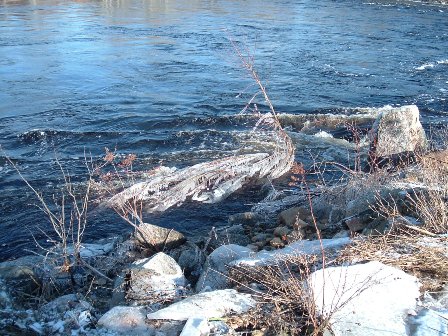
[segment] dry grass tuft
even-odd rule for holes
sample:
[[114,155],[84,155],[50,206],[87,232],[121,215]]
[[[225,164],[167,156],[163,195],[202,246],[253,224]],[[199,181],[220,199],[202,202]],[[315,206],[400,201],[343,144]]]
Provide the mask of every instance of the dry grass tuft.
[[[242,317],[235,317],[241,327],[241,319],[245,321],[245,327],[251,330],[264,330],[265,335],[277,335],[281,334],[296,335],[321,335],[329,323],[330,316],[321,315],[314,302],[314,296],[311,289],[307,285],[307,281],[311,273],[317,268],[321,261],[320,257],[312,255],[298,255],[288,257],[280,260],[274,265],[254,267],[235,267],[230,270],[230,279],[242,290],[249,290],[259,303],[257,307]],[[232,318],[227,322],[232,323]]]
[[427,236],[419,234],[415,234],[415,231],[401,231],[380,236],[374,236],[367,237],[359,236],[353,239],[353,243],[342,250],[337,260],[339,262],[346,262],[355,263],[365,261],[378,261],[391,266],[399,268],[406,272],[417,276],[423,284],[422,291],[439,291],[447,283],[448,265],[446,261],[448,257],[448,237],[440,236]]

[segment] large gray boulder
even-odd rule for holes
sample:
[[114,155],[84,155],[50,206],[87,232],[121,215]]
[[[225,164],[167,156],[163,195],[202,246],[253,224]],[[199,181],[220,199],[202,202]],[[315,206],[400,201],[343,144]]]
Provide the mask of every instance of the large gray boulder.
[[385,110],[379,115],[374,124],[372,129],[371,150],[371,154],[378,158],[385,157],[392,157],[399,154],[423,150],[427,148],[427,141],[425,133],[419,119],[419,111],[417,106],[412,105],[396,108],[392,108]]
[[407,314],[416,308],[417,300],[420,296],[418,279],[397,269],[375,261],[364,264],[326,268],[312,273],[309,279],[309,283],[317,312],[325,316],[330,316],[331,329],[334,336],[360,336],[407,335]]
[[245,312],[256,305],[255,300],[248,294],[238,293],[236,290],[230,289],[220,290],[210,292],[206,292],[194,295],[155,312],[147,315],[147,318],[151,320],[174,320],[183,321],[193,317],[214,318],[219,318],[231,314],[240,314]]
[[175,300],[183,295],[187,281],[183,274],[182,270],[173,258],[161,252],[159,252],[150,258],[142,259],[133,263],[129,273],[128,288],[125,296],[129,300],[140,302],[146,302],[150,304]]
[[226,288],[228,283],[228,265],[233,261],[241,258],[248,257],[253,253],[251,249],[237,245],[232,244],[221,246],[212,252],[207,258],[204,269],[196,285],[196,291],[198,292],[206,289],[211,290]]

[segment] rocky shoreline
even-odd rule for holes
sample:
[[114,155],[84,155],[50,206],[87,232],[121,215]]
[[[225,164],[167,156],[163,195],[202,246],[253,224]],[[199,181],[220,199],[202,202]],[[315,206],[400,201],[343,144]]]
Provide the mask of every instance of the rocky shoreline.
[[[93,244],[82,244],[78,262],[68,272],[59,254],[33,255],[0,264],[0,334],[11,335],[210,335],[295,335],[431,335],[448,333],[448,280],[446,262],[448,251],[447,189],[448,155],[445,147],[433,152],[419,121],[419,112],[416,106],[405,106],[400,108],[385,107],[369,118],[375,121],[371,131],[356,143],[343,140],[332,142],[332,146],[342,146],[356,152],[360,164],[342,168],[344,178],[337,183],[307,183],[300,164],[293,169],[290,189],[272,193],[249,212],[230,216],[228,227],[212,230],[207,238],[187,239],[182,233],[146,223],[140,224],[137,233],[128,236],[100,240]],[[321,145],[333,137],[309,121],[285,116],[283,122],[302,133],[290,131],[292,140]],[[324,155],[335,153],[327,146]]]

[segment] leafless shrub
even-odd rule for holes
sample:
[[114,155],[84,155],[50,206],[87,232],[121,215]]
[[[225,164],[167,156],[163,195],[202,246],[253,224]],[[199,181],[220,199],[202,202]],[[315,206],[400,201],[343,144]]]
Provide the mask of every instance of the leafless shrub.
[[415,210],[419,218],[423,223],[423,227],[430,232],[440,234],[448,233],[448,211],[447,194],[436,190],[427,190],[429,191],[413,193],[409,198],[411,205]]
[[322,322],[316,311],[312,296],[306,285],[306,280],[311,273],[311,269],[318,259],[316,256],[297,256],[282,260],[279,260],[277,264],[269,266],[251,267],[240,266],[231,269],[229,277],[235,284],[243,289],[249,290],[259,303],[255,309],[245,316],[246,326],[252,329],[265,329],[271,334],[287,333],[292,335],[305,334],[313,334],[318,335]]
[[22,174],[15,164],[8,158],[9,163],[11,164],[25,183],[35,195],[39,203],[37,205],[40,210],[45,214],[51,225],[57,238],[52,238],[46,234],[47,238],[55,245],[50,248],[46,248],[41,245],[35,240],[37,245],[48,255],[59,255],[63,260],[62,271],[69,271],[72,266],[79,261],[81,245],[87,222],[87,212],[89,200],[91,184],[91,178],[88,179],[84,188],[84,192],[80,194],[71,181],[70,174],[63,168],[58,159],[56,161],[61,171],[64,181],[60,196],[53,195],[52,201],[54,206],[50,205],[50,201],[46,200],[42,194],[34,188]]
[[64,184],[59,191],[59,195],[54,194],[50,200],[46,198],[34,187],[30,183],[8,156],[8,161],[13,167],[24,182],[35,195],[38,202],[37,206],[44,214],[48,220],[53,231],[49,233],[39,228],[38,229],[52,245],[48,247],[42,245],[35,237],[35,232],[32,233],[36,246],[41,250],[37,252],[31,251],[43,257],[43,263],[38,268],[40,280],[40,295],[47,298],[57,293],[62,289],[82,284],[77,282],[79,278],[78,270],[82,268],[92,274],[104,278],[108,281],[113,281],[83,259],[81,253],[84,234],[88,223],[87,216],[92,184],[92,179],[90,173],[86,182],[77,186],[72,181],[69,172],[63,168],[59,160],[56,160],[64,180]]

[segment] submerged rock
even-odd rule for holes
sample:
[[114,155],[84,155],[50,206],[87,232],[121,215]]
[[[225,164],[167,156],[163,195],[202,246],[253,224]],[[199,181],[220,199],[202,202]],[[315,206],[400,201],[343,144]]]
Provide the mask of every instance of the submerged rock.
[[242,294],[232,289],[227,289],[197,294],[175,303],[163,309],[147,315],[148,319],[157,320],[177,320],[182,321],[194,317],[213,318],[217,318],[225,316],[231,313],[241,314],[247,311],[251,308],[255,306],[255,300],[248,294]]
[[312,273],[309,280],[317,310],[325,316],[329,316],[332,331],[335,336],[355,335],[360,336],[369,335],[373,336],[392,335],[407,335],[406,319],[408,311],[415,309],[419,295],[419,284],[417,278],[407,274],[400,270],[375,261],[370,263],[348,266],[332,267]]

